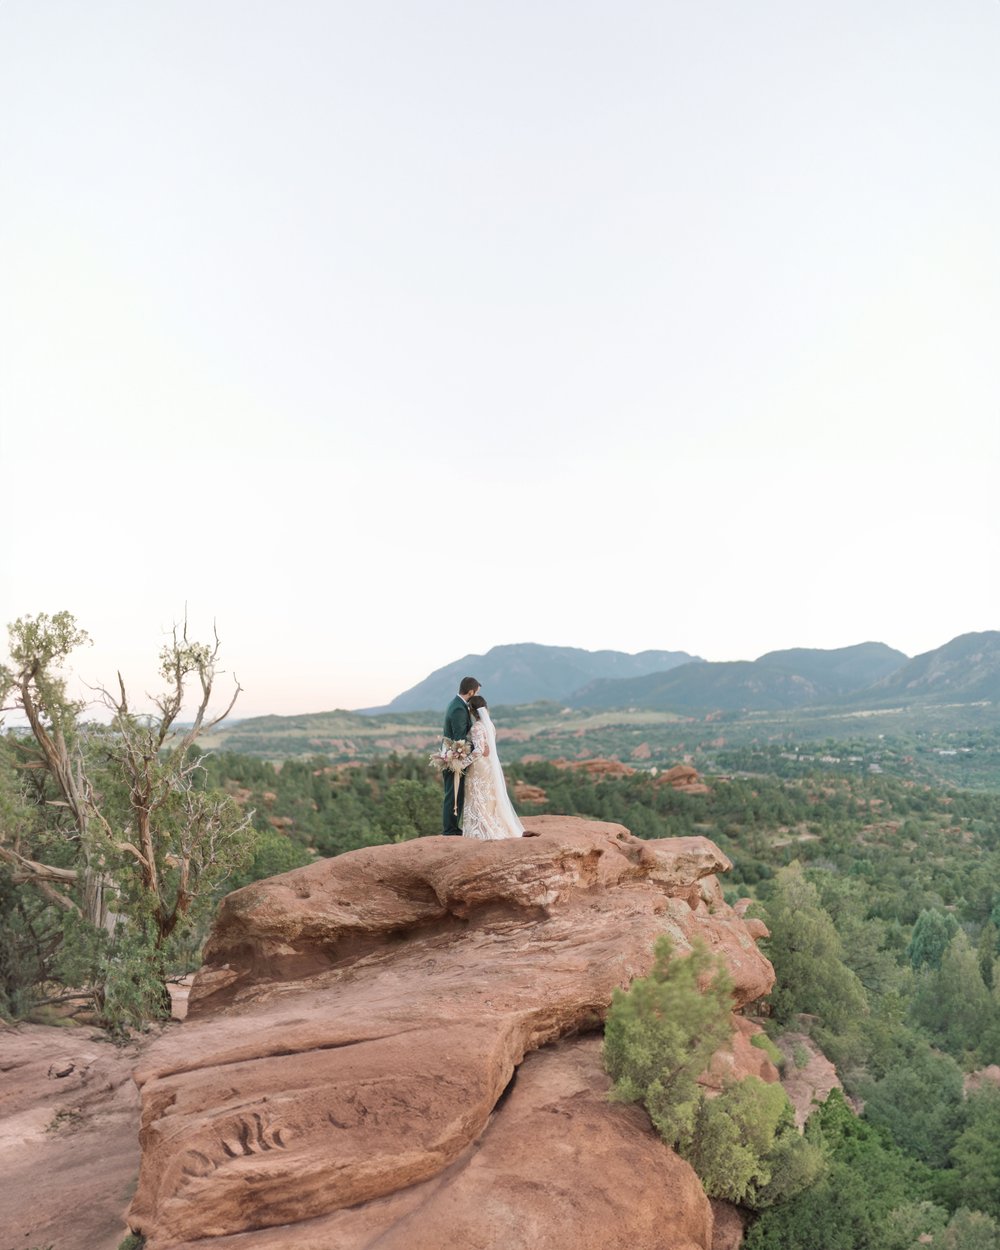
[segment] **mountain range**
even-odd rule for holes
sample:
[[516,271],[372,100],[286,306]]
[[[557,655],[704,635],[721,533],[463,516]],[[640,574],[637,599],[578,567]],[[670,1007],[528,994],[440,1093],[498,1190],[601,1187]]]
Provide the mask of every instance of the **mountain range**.
[[491,703],[513,705],[545,701],[567,703],[574,692],[594,681],[602,679],[625,680],[668,671],[678,666],[705,662],[683,651],[648,651],[632,654],[609,650],[591,652],[584,649],[526,643],[495,646],[484,655],[469,654],[434,672],[416,685],[397,696],[386,706],[364,710],[371,713],[417,711],[444,707],[456,692],[462,677],[470,675],[478,679]]
[[706,662],[698,665],[688,664],[640,679],[595,681],[575,692],[567,701],[570,706],[599,708],[624,707],[682,711],[775,711],[834,701],[864,689],[893,674],[908,663],[906,655],[882,643],[870,642],[833,650],[801,649],[770,652],[754,661]]
[[869,642],[830,650],[799,648],[769,652],[752,661],[709,662],[682,651],[648,651],[636,654],[528,644],[498,645],[484,655],[468,655],[438,670],[382,708],[368,711],[412,711],[444,708],[464,675],[477,676],[490,703],[512,705],[547,700],[580,709],[636,708],[687,713],[790,710],[811,705],[888,706],[895,703],[1000,701],[1000,631],[962,634],[942,646],[912,658],[882,642]]

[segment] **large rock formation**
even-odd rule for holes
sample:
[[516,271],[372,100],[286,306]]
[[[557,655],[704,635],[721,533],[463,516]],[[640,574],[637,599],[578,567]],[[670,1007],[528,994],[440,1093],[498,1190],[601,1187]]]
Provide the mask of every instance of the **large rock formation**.
[[[147,1235],[149,1250],[292,1250],[441,1250],[504,1245],[507,1250],[628,1246],[632,1250],[709,1250],[712,1213],[694,1173],[656,1138],[640,1110],[608,1104],[596,1035],[614,990],[649,970],[655,938],[668,932],[681,952],[699,935],[725,958],[735,982],[734,1008],[767,993],[774,975],[739,917],[725,904],[715,874],[730,866],[715,846],[701,837],[642,842],[617,825],[537,816],[526,823],[539,837],[493,844],[434,838],[357,851],[242,889],[224,900],[191,996],[189,1019],[151,1047],[136,1075],[142,1094],[142,1170],[128,1222]],[[760,1062],[739,1027],[731,1068]]]

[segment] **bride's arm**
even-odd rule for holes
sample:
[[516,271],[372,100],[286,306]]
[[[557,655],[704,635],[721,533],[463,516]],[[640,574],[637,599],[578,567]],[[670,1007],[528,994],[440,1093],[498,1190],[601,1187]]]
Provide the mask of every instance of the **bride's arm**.
[[485,728],[481,721],[474,719],[470,732],[474,748],[473,755],[484,757],[488,756],[490,752]]

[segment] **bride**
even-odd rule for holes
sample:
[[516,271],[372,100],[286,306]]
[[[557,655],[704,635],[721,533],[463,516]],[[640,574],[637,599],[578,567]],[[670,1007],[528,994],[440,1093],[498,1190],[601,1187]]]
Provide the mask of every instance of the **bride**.
[[488,711],[486,700],[477,693],[467,701],[472,718],[470,734],[474,749],[473,760],[466,773],[463,836],[482,840],[497,840],[524,836],[524,830],[508,797],[504,776],[496,748],[496,732]]

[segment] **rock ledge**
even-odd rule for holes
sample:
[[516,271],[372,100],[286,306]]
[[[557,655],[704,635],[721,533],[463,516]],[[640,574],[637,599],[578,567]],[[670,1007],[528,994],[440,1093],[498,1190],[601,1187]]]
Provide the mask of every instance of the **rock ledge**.
[[[434,838],[352,852],[243,889],[225,898],[191,994],[189,1020],[151,1046],[135,1076],[142,1093],[142,1171],[128,1222],[147,1236],[149,1250],[292,1250],[508,1247],[709,1250],[712,1213],[693,1172],[654,1137],[642,1112],[606,1103],[596,1036],[614,990],[649,970],[655,938],[666,931],[682,952],[699,935],[727,960],[737,1008],[769,992],[774,975],[743,922],[725,903],[715,874],[731,866],[718,849],[703,837],[643,842],[615,824],[537,816],[526,822],[540,837],[496,844]],[[638,1168],[646,1194],[663,1187],[651,1207],[636,1202],[625,1176]]]

